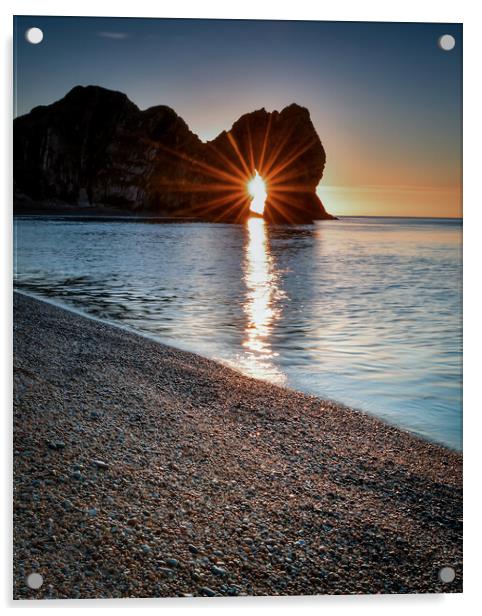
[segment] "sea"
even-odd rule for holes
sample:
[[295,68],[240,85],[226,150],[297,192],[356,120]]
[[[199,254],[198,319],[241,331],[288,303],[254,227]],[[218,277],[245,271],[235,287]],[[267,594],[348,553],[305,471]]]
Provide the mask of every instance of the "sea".
[[349,217],[309,225],[289,226],[268,225],[260,218],[253,218],[243,225],[122,218],[84,218],[57,216],[15,216],[14,221],[14,288],[150,336],[164,343],[209,357],[251,376],[352,406],[427,439],[460,451],[462,447],[462,220],[456,219]]

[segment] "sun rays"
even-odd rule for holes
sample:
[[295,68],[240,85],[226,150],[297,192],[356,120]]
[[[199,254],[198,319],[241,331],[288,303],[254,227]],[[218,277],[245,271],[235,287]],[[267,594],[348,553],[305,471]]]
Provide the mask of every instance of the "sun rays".
[[303,208],[298,195],[309,191],[303,181],[303,171],[297,168],[296,161],[317,144],[312,138],[299,141],[294,148],[291,140],[296,131],[296,125],[291,125],[281,133],[273,134],[272,114],[268,115],[262,133],[253,138],[253,131],[248,121],[246,133],[238,140],[231,130],[213,141],[205,144],[206,153],[196,158],[190,157],[175,149],[160,146],[171,154],[183,160],[201,178],[196,182],[180,182],[176,179],[162,181],[160,187],[166,190],[189,193],[186,197],[186,201],[195,201],[200,214],[215,221],[232,220],[243,223],[251,214],[263,215],[269,218],[275,214],[288,223],[295,222],[295,213]]

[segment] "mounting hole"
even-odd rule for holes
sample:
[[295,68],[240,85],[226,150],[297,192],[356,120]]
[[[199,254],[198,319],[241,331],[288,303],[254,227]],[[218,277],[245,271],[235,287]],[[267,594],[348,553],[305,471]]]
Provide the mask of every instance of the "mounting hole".
[[39,44],[43,39],[43,32],[40,28],[34,27],[28,29],[25,33],[25,37],[27,41],[28,42],[32,44]]
[[440,581],[444,583],[450,583],[454,581],[455,577],[455,571],[453,567],[447,566],[440,569],[438,575]]
[[456,43],[455,39],[452,35],[448,34],[443,34],[438,40],[438,44],[440,48],[444,51],[450,51],[454,49]]
[[36,590],[38,589],[42,586],[43,582],[43,577],[41,574],[37,573],[30,573],[26,579],[27,586],[32,589]]

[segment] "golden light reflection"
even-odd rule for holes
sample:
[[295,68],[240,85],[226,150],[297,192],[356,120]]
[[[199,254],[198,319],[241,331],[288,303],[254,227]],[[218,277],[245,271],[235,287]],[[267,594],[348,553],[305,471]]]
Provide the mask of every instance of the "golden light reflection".
[[263,214],[265,203],[267,196],[266,183],[255,168],[255,174],[248,184],[248,191],[252,199],[250,206],[251,211],[257,214]]
[[277,304],[282,295],[277,282],[278,277],[275,270],[267,239],[267,230],[265,221],[261,218],[249,218],[247,223],[248,239],[245,250],[244,272],[244,279],[247,291],[243,307],[247,320],[244,336],[243,345],[245,352],[239,359],[238,368],[247,374],[281,384],[285,382],[286,377],[272,361],[278,354],[272,350],[272,336],[274,326],[279,317],[280,310]]

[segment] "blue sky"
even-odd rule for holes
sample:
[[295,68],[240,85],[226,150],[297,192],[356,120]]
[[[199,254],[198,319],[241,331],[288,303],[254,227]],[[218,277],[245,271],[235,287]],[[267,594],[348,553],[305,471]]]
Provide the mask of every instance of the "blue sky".
[[[336,213],[403,215],[460,215],[461,99],[461,71],[462,25],[435,24],[203,20],[37,17],[15,17],[14,45],[16,112],[19,116],[38,104],[47,104],[64,96],[73,86],[94,84],[122,91],[142,109],[159,104],[170,105],[204,141],[227,129],[241,114],[263,107],[269,110],[280,109],[294,101],[307,107],[327,153],[327,168],[319,191],[330,210]],[[42,28],[45,39],[38,45],[30,45],[24,38],[25,30],[33,25]],[[457,43],[454,51],[444,52],[437,45],[439,36],[446,33],[453,34]]]

